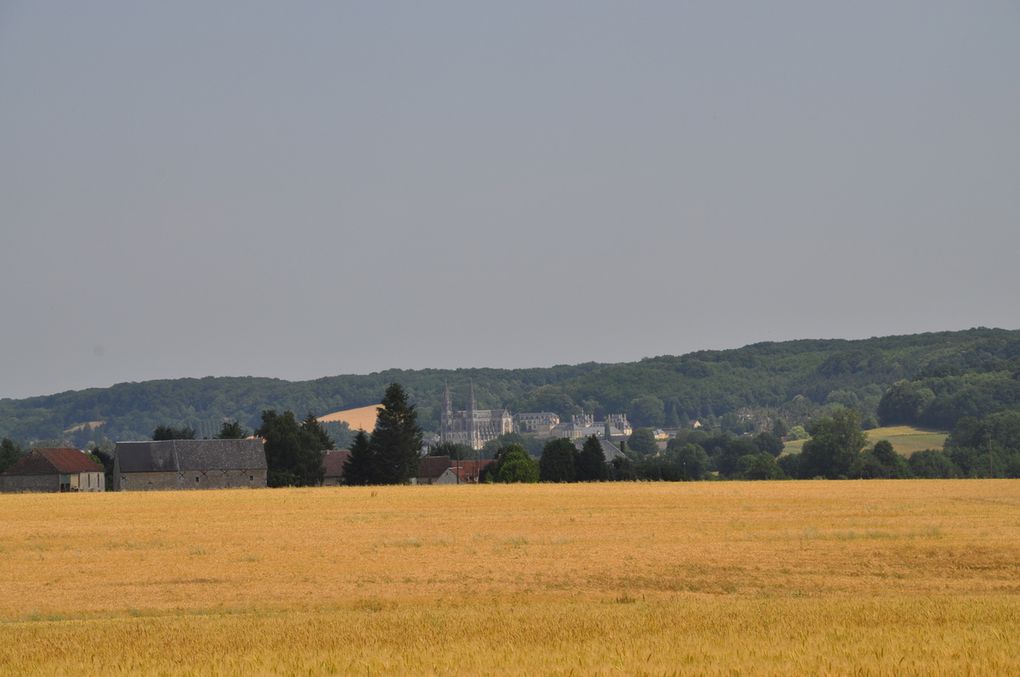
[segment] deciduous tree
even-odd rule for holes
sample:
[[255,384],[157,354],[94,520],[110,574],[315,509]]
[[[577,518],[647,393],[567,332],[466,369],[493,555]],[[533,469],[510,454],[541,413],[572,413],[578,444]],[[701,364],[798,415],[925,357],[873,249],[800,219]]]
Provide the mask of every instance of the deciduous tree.
[[780,437],[770,432],[763,432],[754,437],[755,444],[761,452],[769,454],[774,457],[778,457],[782,452],[784,444]]
[[667,455],[671,464],[676,467],[682,480],[702,480],[708,471],[709,461],[708,455],[702,447],[696,444],[688,443],[674,448],[668,451]]
[[653,431],[648,428],[638,428],[633,431],[628,440],[628,445],[632,452],[641,455],[650,455],[658,452],[658,448]]
[[188,426],[176,427],[168,425],[159,425],[154,430],[151,438],[155,441],[161,441],[179,439],[195,439],[196,435],[196,431]]
[[853,410],[842,409],[835,412],[832,416],[820,419],[812,424],[809,430],[811,437],[803,446],[800,462],[800,472],[803,477],[811,477],[822,476],[830,479],[848,476],[851,466],[868,441],[861,428],[859,414]]
[[539,481],[539,467],[533,458],[519,445],[512,445],[501,450],[497,459],[497,465],[494,476],[494,481],[501,483],[534,483]]
[[765,480],[782,479],[785,475],[773,455],[765,452],[761,452],[756,454],[744,455],[739,461],[740,476],[744,479],[753,480]]
[[262,424],[255,434],[264,440],[268,467],[267,482],[270,486],[305,486],[321,484],[324,471],[322,462],[324,451],[332,447],[332,442],[326,435],[325,439],[317,428],[306,421],[299,424],[293,412],[289,411],[279,414],[274,410],[267,410],[262,413]]
[[664,404],[662,400],[654,396],[646,395],[632,400],[629,407],[628,415],[635,424],[642,426],[646,426],[657,427],[663,425],[664,415]]
[[234,420],[232,421],[225,421],[222,425],[220,431],[216,436],[217,439],[243,439],[248,437],[248,432],[242,427],[238,421]]

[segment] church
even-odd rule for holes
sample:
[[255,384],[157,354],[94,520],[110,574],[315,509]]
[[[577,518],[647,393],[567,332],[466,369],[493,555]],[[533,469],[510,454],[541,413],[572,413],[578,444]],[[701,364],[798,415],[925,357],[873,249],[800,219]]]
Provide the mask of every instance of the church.
[[493,440],[504,434],[513,432],[513,418],[506,409],[477,409],[475,399],[473,384],[470,385],[468,409],[454,411],[449,386],[445,385],[443,410],[441,416],[441,441],[466,445],[475,450],[480,450],[486,442]]

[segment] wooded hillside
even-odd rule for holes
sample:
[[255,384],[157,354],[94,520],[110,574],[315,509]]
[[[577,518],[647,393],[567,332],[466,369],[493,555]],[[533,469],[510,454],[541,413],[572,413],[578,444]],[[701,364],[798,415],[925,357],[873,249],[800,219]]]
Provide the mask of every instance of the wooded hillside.
[[[390,382],[401,382],[417,408],[424,429],[436,430],[445,381],[453,391],[455,408],[465,407],[469,381],[474,383],[479,408],[505,406],[514,411],[551,410],[565,417],[580,411],[627,412],[634,424],[646,426],[679,426],[695,419],[710,420],[732,430],[753,426],[755,420],[781,416],[791,424],[806,420],[828,405],[839,404],[859,411],[866,423],[918,423],[949,430],[961,415],[985,415],[1020,405],[1020,331],[979,329],[855,340],[803,340],[754,344],[735,350],[701,351],[679,356],[659,356],[632,363],[576,365],[526,369],[391,370],[364,375],[342,375],[301,382],[251,377],[212,377],[140,382],[17,400],[0,399],[0,436],[25,441],[63,438],[80,446],[101,435],[109,439],[147,438],[159,423],[186,425],[211,436],[225,419],[236,419],[250,429],[256,428],[264,408],[317,414],[376,403]],[[104,421],[96,430],[80,424]],[[885,402],[882,397],[899,382]]]

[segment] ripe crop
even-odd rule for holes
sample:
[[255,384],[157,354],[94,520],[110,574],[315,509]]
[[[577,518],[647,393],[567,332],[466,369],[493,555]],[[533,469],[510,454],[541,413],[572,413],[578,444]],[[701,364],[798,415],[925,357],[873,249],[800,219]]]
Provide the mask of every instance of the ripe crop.
[[1020,482],[1005,480],[967,481],[720,482],[338,488],[0,496],[0,670],[11,673],[100,672],[306,672],[575,673],[750,672],[1017,673],[1020,662]]

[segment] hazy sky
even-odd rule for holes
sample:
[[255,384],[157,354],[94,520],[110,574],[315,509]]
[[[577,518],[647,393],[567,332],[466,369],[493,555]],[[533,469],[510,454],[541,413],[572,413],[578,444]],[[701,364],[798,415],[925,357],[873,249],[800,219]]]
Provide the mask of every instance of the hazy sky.
[[397,367],[539,366],[586,361],[617,361],[788,338],[855,337],[982,326],[1020,327],[1020,4],[1017,0],[937,2],[478,2],[0,2],[0,396],[25,396],[130,380],[203,375],[261,375],[300,379]]

